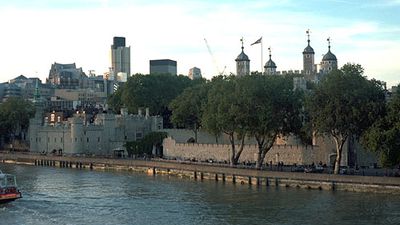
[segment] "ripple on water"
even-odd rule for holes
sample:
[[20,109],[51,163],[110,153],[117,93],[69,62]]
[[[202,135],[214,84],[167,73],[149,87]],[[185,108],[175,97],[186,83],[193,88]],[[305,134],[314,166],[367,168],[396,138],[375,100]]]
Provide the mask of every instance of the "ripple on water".
[[164,176],[148,176],[144,174],[128,172],[95,171],[60,168],[8,165],[0,164],[3,170],[17,175],[19,186],[23,194],[23,198],[11,203],[0,206],[1,224],[77,224],[195,224],[312,224],[320,225],[340,223],[341,225],[350,224],[400,224],[400,196],[395,196],[341,192],[318,191],[298,189],[256,187],[251,186],[209,181],[195,181]]

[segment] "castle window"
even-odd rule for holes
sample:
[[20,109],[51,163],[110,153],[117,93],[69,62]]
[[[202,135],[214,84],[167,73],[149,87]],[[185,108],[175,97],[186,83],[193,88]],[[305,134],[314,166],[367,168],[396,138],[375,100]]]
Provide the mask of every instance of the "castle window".
[[77,138],[75,136],[75,142],[77,142]]
[[56,143],[56,136],[54,139],[54,143]]
[[89,138],[87,138],[87,142],[89,142]]
[[63,142],[63,138],[61,136],[60,140],[61,144]]
[[100,142],[100,137],[98,137],[98,142]]

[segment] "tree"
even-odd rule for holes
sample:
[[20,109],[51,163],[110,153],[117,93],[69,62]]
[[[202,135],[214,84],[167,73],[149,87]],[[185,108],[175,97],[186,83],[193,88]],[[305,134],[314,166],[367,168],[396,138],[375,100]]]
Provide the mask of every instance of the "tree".
[[141,108],[149,108],[151,114],[158,115],[162,115],[164,120],[164,127],[171,127],[170,120],[171,111],[168,106],[172,100],[182,93],[184,89],[205,81],[201,79],[197,80],[191,80],[186,76],[181,75],[177,76],[168,74],[153,74],[147,75],[137,74],[128,78],[128,81],[122,86],[119,89],[115,94],[110,97],[109,102],[112,108],[117,109],[122,106],[127,107],[129,112],[136,112]]
[[382,165],[387,167],[391,167],[400,164],[400,97],[400,85],[399,85],[391,100],[387,104],[387,112],[384,117],[377,120],[364,134],[361,139],[362,145],[368,149],[379,154],[380,156]]
[[341,161],[343,146],[350,136],[359,137],[382,113],[384,109],[385,97],[383,87],[380,83],[374,80],[367,80],[363,75],[363,68],[357,64],[346,64],[339,70],[333,71],[326,76],[316,88],[308,101],[313,127],[317,133],[332,137],[336,145],[336,157],[334,173],[338,174]]
[[197,144],[197,136],[198,130],[201,126],[201,118],[203,113],[203,109],[207,99],[207,95],[210,85],[206,84],[202,84],[191,87],[184,90],[183,93],[176,98],[170,103],[169,107],[172,111],[171,120],[175,126],[182,127],[186,127],[193,130],[195,137],[194,139]]
[[11,138],[11,142],[14,137],[19,138],[21,131],[27,131],[29,124],[29,119],[34,116],[35,110],[33,104],[30,102],[21,98],[12,97],[14,98],[8,98],[5,102],[0,105],[0,134],[7,138]]
[[[225,77],[220,76],[214,79],[210,88],[202,119],[204,127],[210,132],[216,136],[220,135],[222,133],[228,135],[231,146],[230,163],[232,165],[236,165],[243,150],[244,142],[246,136],[245,127],[245,112],[243,111],[244,103],[241,98],[239,86],[237,82],[237,78],[233,76]],[[240,146],[238,151],[236,153],[236,145],[235,141],[237,137],[240,141]]]
[[120,86],[107,100],[108,103],[111,107],[114,112],[115,113],[119,113],[121,108],[123,107],[122,97],[123,87],[124,86]]
[[291,76],[267,76],[254,75],[241,78],[242,95],[244,102],[243,112],[247,115],[245,128],[250,136],[255,138],[257,142],[258,148],[256,168],[261,168],[265,157],[274,144],[278,136],[285,136],[291,134],[298,134],[301,127],[301,99],[302,95],[298,92],[293,90],[293,81]]
[[136,141],[127,142],[125,145],[126,148],[129,156],[136,155],[140,156],[145,155],[152,155],[152,153],[153,147],[160,148],[165,137],[166,138],[168,133],[164,132],[152,132],[147,134],[144,138]]

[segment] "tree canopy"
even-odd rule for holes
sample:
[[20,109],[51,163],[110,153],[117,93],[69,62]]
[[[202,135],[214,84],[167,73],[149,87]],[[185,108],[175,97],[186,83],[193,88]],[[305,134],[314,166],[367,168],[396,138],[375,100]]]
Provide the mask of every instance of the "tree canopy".
[[182,94],[177,97],[170,103],[169,107],[173,112],[171,119],[174,125],[180,128],[187,128],[193,130],[195,137],[195,142],[197,142],[197,134],[198,130],[201,126],[201,118],[203,114],[203,110],[205,103],[206,105],[208,91],[210,86],[209,84],[204,83],[185,89]]
[[0,135],[6,138],[11,138],[18,137],[21,131],[28,129],[29,123],[29,119],[34,116],[35,110],[33,104],[29,101],[20,98],[12,97],[14,98],[9,98],[4,102],[0,104]]
[[[202,118],[203,124],[207,130],[216,135],[224,133],[228,136],[231,143],[231,149],[230,160],[231,164],[236,164],[243,150],[244,141],[246,137],[254,137],[258,143],[259,149],[257,160],[257,167],[260,168],[267,152],[271,149],[278,136],[296,132],[301,126],[300,114],[301,104],[301,95],[296,95],[293,89],[293,84],[292,77],[288,76],[266,76],[257,74],[253,74],[249,76],[239,77],[230,76],[224,77],[214,80],[208,93],[208,98]],[[239,149],[236,149],[236,140],[239,140]]]
[[144,138],[136,141],[127,142],[125,145],[126,148],[129,156],[136,155],[136,156],[149,155],[147,156],[152,155],[152,153],[153,147],[158,148],[162,145],[163,139],[167,137],[167,133],[163,132],[152,132],[147,134]]
[[177,76],[168,74],[153,74],[147,75],[137,74],[128,78],[127,82],[123,85],[110,97],[108,102],[115,111],[119,111],[121,107],[126,107],[130,113],[136,113],[141,108],[149,108],[151,114],[164,116],[164,127],[171,127],[170,120],[170,110],[168,106],[172,100],[182,93],[184,89],[205,81],[201,79],[195,80],[191,80],[186,76],[181,75]]
[[396,92],[394,92],[392,97],[387,104],[387,112],[384,117],[377,120],[365,133],[362,137],[361,142],[366,148],[375,152],[379,154],[381,159],[381,163],[385,166],[391,167],[400,164],[400,97],[400,85],[399,85]]
[[363,69],[360,65],[352,64],[346,64],[339,70],[335,70],[325,76],[321,83],[316,87],[309,100],[309,110],[314,130],[319,134],[332,136],[336,144],[336,158],[334,172],[336,175],[338,173],[341,160],[342,150],[345,143],[352,134],[358,137],[376,120],[381,116],[384,110],[385,98],[383,86],[380,82],[373,80],[369,80],[363,76]]
[[252,76],[244,77],[242,82],[243,94],[245,101],[245,108],[244,112],[247,116],[246,120],[246,129],[248,134],[256,139],[259,148],[257,155],[256,167],[261,168],[266,154],[273,146],[278,136],[286,136],[292,134],[298,134],[302,124],[301,116],[302,102],[302,96],[300,92],[293,90],[293,81],[291,76],[264,76],[256,75]]
[[[230,161],[231,165],[237,164],[242,151],[243,151],[244,141],[246,136],[245,123],[244,117],[246,116],[244,111],[244,103],[240,90],[240,85],[238,82],[238,78],[234,76],[221,76],[214,79],[208,93],[206,105],[204,107],[204,113],[202,119],[204,127],[211,133],[218,137],[222,133],[226,134],[229,138],[231,145]],[[238,151],[236,151],[236,139],[240,139],[240,146]]]

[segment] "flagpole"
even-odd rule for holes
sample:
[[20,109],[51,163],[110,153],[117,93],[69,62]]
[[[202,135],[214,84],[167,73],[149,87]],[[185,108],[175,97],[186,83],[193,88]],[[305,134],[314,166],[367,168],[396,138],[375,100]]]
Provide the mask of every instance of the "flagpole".
[[264,73],[263,68],[263,41],[261,36],[261,73],[263,74]]

